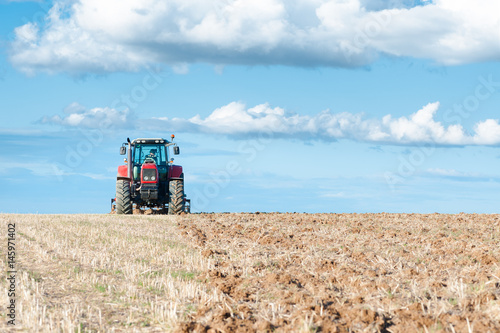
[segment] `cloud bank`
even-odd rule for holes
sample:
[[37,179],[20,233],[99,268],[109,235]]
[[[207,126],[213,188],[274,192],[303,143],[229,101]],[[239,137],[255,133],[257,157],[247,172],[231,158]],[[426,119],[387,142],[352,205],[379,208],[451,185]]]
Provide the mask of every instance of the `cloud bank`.
[[357,67],[370,64],[381,54],[429,59],[447,65],[500,60],[500,2],[493,0],[376,1],[360,0],[182,0],[146,0],[142,1],[122,0],[80,0],[67,2],[57,0],[47,13],[43,22],[30,22],[15,29],[15,38],[11,44],[10,59],[14,65],[28,73],[41,71],[79,73],[96,72],[134,71],[155,64],[166,64],[182,68],[191,63],[267,65]]
[[76,128],[110,129],[109,124],[114,124],[113,128],[123,128],[141,130],[169,131],[223,135],[237,139],[245,139],[258,137],[309,140],[319,140],[329,142],[345,139],[361,142],[398,145],[414,145],[431,144],[447,146],[489,145],[500,145],[500,124],[498,119],[488,119],[475,124],[470,135],[461,125],[453,124],[447,126],[434,119],[440,102],[430,103],[411,115],[395,118],[389,114],[379,119],[365,119],[364,114],[340,113],[333,113],[327,110],[314,115],[303,115],[287,113],[284,109],[263,104],[248,108],[242,102],[233,102],[215,110],[205,118],[198,115],[188,119],[163,117],[148,119],[139,119],[129,110],[120,111],[109,108],[96,108],[88,110],[77,104],[70,105],[65,111],[66,115],[60,116],[44,117],[41,122]]

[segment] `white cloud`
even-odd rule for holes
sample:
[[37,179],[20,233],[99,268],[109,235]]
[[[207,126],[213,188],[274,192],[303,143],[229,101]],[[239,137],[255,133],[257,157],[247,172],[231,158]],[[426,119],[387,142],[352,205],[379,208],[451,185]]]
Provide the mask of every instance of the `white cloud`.
[[189,119],[163,117],[148,119],[139,119],[129,110],[120,111],[110,108],[95,108],[88,110],[75,102],[65,109],[66,116],[44,117],[41,122],[77,128],[123,128],[153,131],[168,128],[173,131],[225,135],[235,138],[252,138],[257,137],[333,141],[342,139],[383,144],[411,145],[430,144],[453,146],[480,145],[500,145],[500,120],[489,119],[477,123],[473,128],[473,133],[469,134],[461,125],[453,124],[447,126],[434,119],[439,107],[439,102],[429,103],[413,114],[396,118],[388,114],[380,119],[366,119],[363,114],[354,114],[347,112],[336,113],[326,110],[314,115],[302,115],[289,113],[279,107],[272,107],[267,103],[248,108],[242,102],[233,102],[214,110],[208,117],[195,116]]
[[82,105],[76,102],[73,102],[64,109],[64,113],[69,115],[74,114],[78,114],[85,113],[86,109],[85,106]]
[[[47,15],[45,24],[39,26],[30,22],[16,29],[16,38],[12,44],[10,58],[14,65],[29,73],[42,70],[52,72],[65,71],[70,73],[132,71],[157,63],[168,63],[182,73],[187,72],[187,64],[201,62],[218,65],[239,64],[275,64],[299,66],[333,66],[354,67],[369,64],[381,53],[430,59],[449,65],[475,62],[500,60],[500,2],[493,0],[447,0],[423,1],[397,0],[391,1],[341,0],[174,0],[170,1],[148,0],[139,2],[130,0],[79,0],[70,2],[57,1]],[[417,3],[429,3],[423,7]]]
[[457,145],[466,144],[465,134],[463,128],[458,125],[451,125],[446,128],[439,122],[434,121],[434,116],[439,107],[439,103],[430,103],[417,112],[408,117],[401,117],[397,119],[393,119],[390,115],[384,116],[382,123],[386,130],[387,138],[391,138],[401,143],[426,142],[433,142],[437,144],[446,144]]
[[[247,109],[243,103],[233,102],[216,110],[204,119],[199,116],[184,121],[198,126],[196,131],[237,136],[255,135],[261,133],[269,136],[291,138],[314,139],[333,141],[340,139],[347,139],[366,142],[410,145],[430,143],[440,145],[500,145],[500,125],[498,120],[489,119],[475,125],[473,135],[468,135],[461,125],[454,124],[447,126],[433,119],[439,108],[439,103],[430,103],[408,117],[393,118],[390,114],[380,119],[365,119],[363,114],[352,114],[347,112],[333,113],[327,110],[312,116],[306,115],[288,114],[281,108],[271,108],[267,103]],[[176,119],[178,124],[181,119]]]
[[460,171],[453,169],[431,168],[426,170],[426,173],[431,176],[449,177],[461,180],[483,180],[487,181],[495,180],[499,179],[495,176],[474,172],[466,172]]
[[77,103],[73,103],[64,109],[65,116],[56,115],[43,117],[40,122],[48,124],[54,124],[71,127],[99,129],[116,128],[129,128],[133,126],[133,122],[135,118],[134,114],[127,109],[121,111],[108,107],[87,109],[83,106]]
[[347,112],[333,113],[327,110],[313,116],[308,116],[293,114],[286,114],[282,108],[271,108],[267,103],[248,109],[242,103],[234,102],[216,110],[203,120],[199,115],[184,121],[198,126],[197,131],[238,136],[262,133],[279,137],[288,137],[332,141],[340,139],[350,139],[358,141],[401,144],[411,144],[432,143],[445,145],[496,144],[500,142],[500,138],[489,138],[494,129],[494,125],[499,123],[495,120],[485,121],[490,125],[477,124],[476,129],[476,135],[471,137],[466,135],[463,128],[459,125],[451,125],[446,127],[441,123],[434,120],[434,116],[439,107],[439,103],[430,103],[408,117],[402,117],[394,119],[390,114],[380,120],[374,119],[364,119],[363,114],[352,114]]
[[189,122],[218,133],[227,134],[258,132],[268,127],[272,132],[279,132],[283,122],[284,110],[280,108],[271,108],[266,103],[247,110],[244,104],[237,102],[232,103],[217,109],[210,114],[207,118],[203,119],[198,115],[190,119]]
[[498,120],[488,119],[488,120],[481,122],[476,125],[474,129],[476,133],[473,139],[474,143],[480,145],[492,145],[500,143],[500,125]]
[[34,44],[38,39],[38,35],[39,29],[37,25],[32,23],[28,23],[15,29],[15,34],[18,41],[24,44],[27,44],[31,46],[37,46]]

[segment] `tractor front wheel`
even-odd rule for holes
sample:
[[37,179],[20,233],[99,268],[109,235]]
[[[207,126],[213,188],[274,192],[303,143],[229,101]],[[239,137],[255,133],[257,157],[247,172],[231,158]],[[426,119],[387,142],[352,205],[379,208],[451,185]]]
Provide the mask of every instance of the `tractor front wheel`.
[[182,179],[177,179],[173,180],[170,180],[169,185],[169,196],[168,215],[178,215],[184,212],[184,185]]
[[118,179],[116,183],[116,214],[132,214],[132,204],[130,187],[130,183],[126,180]]

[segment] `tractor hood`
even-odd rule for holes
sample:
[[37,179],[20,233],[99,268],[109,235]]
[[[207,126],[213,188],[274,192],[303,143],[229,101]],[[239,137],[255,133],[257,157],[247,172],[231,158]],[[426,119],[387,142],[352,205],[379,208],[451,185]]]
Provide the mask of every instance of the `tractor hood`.
[[141,183],[144,184],[157,184],[159,181],[159,175],[157,166],[153,159],[147,159],[143,164],[141,170]]

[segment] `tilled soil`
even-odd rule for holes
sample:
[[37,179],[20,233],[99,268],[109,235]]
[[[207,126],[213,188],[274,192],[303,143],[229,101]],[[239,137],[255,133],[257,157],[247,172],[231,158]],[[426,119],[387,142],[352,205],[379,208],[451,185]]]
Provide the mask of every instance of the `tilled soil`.
[[293,331],[358,332],[500,332],[500,221],[497,215],[340,214],[204,214],[184,218],[179,224],[180,229],[210,261],[210,269],[199,274],[206,283],[217,288],[229,297],[226,303],[208,307],[201,305],[191,319],[178,327],[184,331],[213,332]]
[[[0,282],[0,331],[59,332],[403,332],[500,332],[500,215],[384,214],[314,214],[244,213],[238,214],[196,214],[177,216],[143,215],[16,215],[0,214],[0,221],[6,231],[8,223],[16,223],[16,286],[17,326],[7,326],[6,307],[8,303],[6,278]],[[6,246],[0,246],[0,255],[6,260]]]

